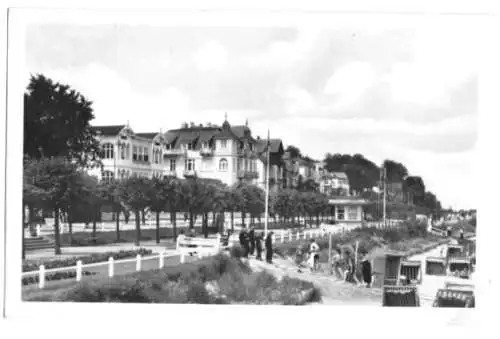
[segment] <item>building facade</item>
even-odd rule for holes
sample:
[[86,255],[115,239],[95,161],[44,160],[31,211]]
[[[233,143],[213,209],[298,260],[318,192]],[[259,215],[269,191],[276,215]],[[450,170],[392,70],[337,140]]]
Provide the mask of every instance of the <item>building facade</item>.
[[[270,162],[269,173],[269,187],[271,191],[275,191],[279,188],[283,187],[284,164],[283,161],[284,149],[282,139],[269,139],[269,158]],[[267,171],[267,150],[268,140],[257,138],[257,149],[259,156],[259,160],[257,163],[257,168],[259,175],[259,179],[258,186],[265,190]]]
[[[169,130],[165,133],[135,133],[128,125],[104,126],[94,126],[101,148],[100,157],[103,165],[103,169],[93,169],[90,174],[97,176],[101,181],[122,180],[133,176],[148,177],[164,177],[171,176],[188,178],[193,177],[216,179],[230,186],[240,182],[262,186],[265,179],[262,162],[262,154],[258,153],[262,146],[262,140],[254,139],[247,124],[243,126],[231,126],[226,118],[221,127],[210,124],[204,126],[184,123],[180,129]],[[282,153],[282,145],[280,140],[276,146],[271,147],[271,178],[276,178],[277,183],[280,171],[279,159]]]
[[252,137],[251,132],[247,125],[243,126],[231,126],[226,119],[221,127],[210,125],[206,126],[193,124],[189,125],[185,124],[180,129],[167,131],[165,138],[164,159],[167,175],[182,177],[195,177],[217,179],[230,186],[240,182],[251,184],[258,184],[259,176],[257,165],[258,160],[257,145],[257,140]]
[[95,175],[101,181],[108,182],[112,180],[119,180],[128,178],[133,176],[146,177],[159,176],[163,175],[162,149],[163,137],[160,133],[153,133],[135,134],[129,126],[125,125],[115,125],[113,126],[98,126],[94,127],[96,134],[101,146],[101,151],[100,158],[103,165],[103,169],[95,169],[91,170],[90,174]]
[[348,178],[345,172],[328,172],[322,174],[319,185],[320,189],[320,192],[330,195],[343,196],[350,196],[350,188]]

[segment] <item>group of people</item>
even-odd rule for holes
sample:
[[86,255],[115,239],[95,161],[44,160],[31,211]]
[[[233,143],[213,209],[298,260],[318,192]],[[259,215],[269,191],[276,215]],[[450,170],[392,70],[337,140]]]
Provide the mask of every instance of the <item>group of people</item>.
[[[333,250],[331,263],[334,274],[340,279],[346,282],[354,283],[358,285],[361,284],[356,274],[357,268],[355,260],[355,252],[352,246],[348,245],[340,246],[338,246]],[[320,247],[314,239],[311,239],[308,247],[301,245],[297,248],[295,261],[298,267],[298,272],[302,272],[301,268],[308,267],[313,272],[319,270],[319,257]],[[371,287],[372,281],[372,266],[366,251],[362,251],[361,254],[363,258],[360,262],[359,269],[360,267],[363,282],[367,287]]]
[[246,227],[242,227],[239,234],[239,242],[244,252],[242,257],[247,258],[251,255],[253,256],[256,252],[256,260],[262,260],[262,255],[263,249],[262,244],[263,240],[265,242],[266,262],[272,264],[273,250],[273,240],[272,242],[273,232],[269,231],[266,237],[263,232],[255,232],[255,228],[253,226],[247,231]]

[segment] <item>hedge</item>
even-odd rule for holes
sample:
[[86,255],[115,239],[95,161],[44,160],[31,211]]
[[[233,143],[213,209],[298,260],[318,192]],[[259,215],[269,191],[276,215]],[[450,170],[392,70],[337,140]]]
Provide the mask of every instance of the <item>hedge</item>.
[[47,269],[76,266],[77,261],[82,261],[82,265],[108,261],[110,257],[116,260],[135,257],[139,254],[142,256],[152,254],[152,250],[141,248],[137,250],[124,250],[117,252],[113,252],[95,253],[88,256],[78,257],[73,257],[64,259],[42,260],[43,261],[26,260],[23,262],[22,271],[26,272],[39,270],[40,265],[44,265],[46,270]]
[[[63,272],[59,272],[49,273],[45,275],[45,280],[48,281],[60,280],[67,279],[76,278],[76,271],[67,271]],[[22,277],[22,284],[23,286],[31,284],[37,284],[39,281],[39,275],[34,275],[30,276]],[[86,276],[95,275],[96,273],[94,272],[82,271],[82,276]]]

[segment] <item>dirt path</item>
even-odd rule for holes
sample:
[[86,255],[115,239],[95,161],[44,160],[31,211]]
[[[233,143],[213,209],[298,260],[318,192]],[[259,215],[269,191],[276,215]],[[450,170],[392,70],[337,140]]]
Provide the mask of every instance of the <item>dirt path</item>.
[[[280,278],[286,275],[292,277],[312,282],[321,290],[323,300],[322,304],[331,305],[373,305],[380,306],[382,301],[382,293],[381,289],[373,288],[358,287],[352,284],[343,282],[330,275],[321,273],[312,273],[308,270],[304,268],[303,273],[299,273],[296,266],[291,259],[275,258],[272,265],[253,259],[248,260],[251,266],[254,270],[266,270]],[[422,283],[418,288],[420,297],[421,307],[432,307],[433,302],[438,289],[443,288],[446,282],[456,282],[464,284],[473,284],[472,279],[465,280],[454,277],[444,276],[433,276],[425,274],[426,267],[425,262],[426,257],[433,256],[439,256],[443,247],[447,245],[441,245],[441,246],[420,254],[410,257],[409,260],[417,260],[422,262],[422,272],[424,272]]]
[[266,270],[271,273],[280,278],[286,275],[295,278],[312,282],[321,290],[322,296],[322,300],[321,304],[328,305],[381,305],[381,298],[382,294],[380,289],[369,289],[362,287],[357,287],[351,284],[339,280],[332,276],[320,273],[312,273],[307,270],[303,270],[303,273],[299,273],[294,263],[289,260],[279,258],[273,259],[274,264],[272,265],[253,259],[248,260],[251,266],[254,270]]

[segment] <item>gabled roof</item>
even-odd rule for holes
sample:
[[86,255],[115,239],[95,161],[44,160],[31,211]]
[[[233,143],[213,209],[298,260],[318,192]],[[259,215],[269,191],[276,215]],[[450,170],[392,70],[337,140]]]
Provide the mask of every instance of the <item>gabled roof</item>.
[[107,125],[103,126],[92,126],[91,128],[97,133],[101,135],[109,136],[118,135],[120,131],[126,127],[126,125]]
[[142,138],[153,140],[159,133],[157,132],[155,133],[136,133],[135,135]]
[[[282,140],[280,139],[270,139],[269,141],[270,145],[270,149],[271,153],[279,153],[280,151],[280,147],[282,150]],[[267,143],[267,139],[259,139],[255,142],[257,142],[257,151],[260,152],[264,152],[266,148]]]
[[331,172],[328,174],[330,174],[334,177],[344,179],[348,179],[347,175],[345,174],[347,173],[341,172]]

